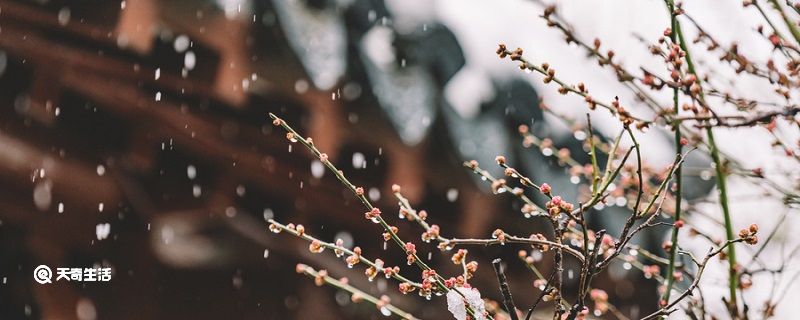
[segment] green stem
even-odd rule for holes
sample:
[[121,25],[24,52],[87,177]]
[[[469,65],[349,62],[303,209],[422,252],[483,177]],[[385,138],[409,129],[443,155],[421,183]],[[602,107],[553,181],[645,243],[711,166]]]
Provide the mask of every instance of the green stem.
[[[726,185],[726,176],[723,164],[720,158],[718,148],[715,142],[713,132],[711,127],[707,127],[706,132],[710,149],[710,154],[715,165],[717,186],[720,199],[720,205],[723,212],[726,232],[726,238],[730,242],[736,239],[733,232],[733,228],[728,205],[728,201]],[[728,302],[730,311],[732,315],[736,315],[738,312],[736,293],[737,286],[736,255],[735,246],[732,244],[727,246],[727,257],[729,264],[729,289],[730,299]],[[690,52],[686,44],[681,28],[680,22],[676,18],[674,31],[677,35],[681,49],[685,52],[688,71],[696,77],[699,86],[702,78],[697,75]],[[701,101],[705,106],[704,95],[702,89],[699,95]],[[671,0],[666,0],[669,4],[673,4]]]
[[779,13],[782,19],[797,43],[800,44],[800,30],[798,30],[793,21],[791,21],[779,3],[775,0],[769,0],[768,2],[773,5],[773,6]]
[[[709,141],[712,147],[711,154],[713,160],[715,164],[716,177],[720,199],[720,204],[723,212],[726,231],[726,237],[728,241],[736,239],[734,235],[731,218],[729,213],[727,193],[726,182],[726,178],[723,165],[720,159],[718,151],[711,128],[707,128],[707,133]],[[727,247],[729,267],[729,290],[731,297],[729,302],[732,310],[736,310],[737,306],[736,296],[737,280],[737,264],[735,246],[731,245]]]
[[598,190],[597,188],[600,180],[598,163],[597,161],[595,144],[592,125],[591,120],[587,112],[587,119],[589,135],[590,149],[592,168],[592,177],[593,175],[592,184],[592,196],[596,195]]
[[[671,241],[671,245],[669,255],[669,263],[667,273],[667,285],[662,300],[668,303],[675,280],[674,274],[675,272],[675,264],[677,253],[679,228],[675,225],[672,230]],[[676,172],[676,178],[675,209],[674,222],[681,220],[682,182],[682,169],[679,167]],[[675,135],[675,145],[678,153],[682,153],[683,146],[681,142],[682,138],[680,124],[679,122],[674,125]],[[677,87],[673,89],[673,105],[676,117],[679,111],[679,91]],[[676,30],[677,20],[672,3],[668,2],[667,6],[670,12],[671,18],[671,29]],[[670,34],[670,38],[674,44],[677,39],[675,31]]]

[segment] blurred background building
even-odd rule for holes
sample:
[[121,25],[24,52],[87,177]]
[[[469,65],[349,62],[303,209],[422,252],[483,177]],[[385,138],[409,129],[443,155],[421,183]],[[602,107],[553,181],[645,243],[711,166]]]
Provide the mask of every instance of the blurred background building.
[[[393,283],[381,280],[371,283],[332,256],[308,254],[307,244],[293,238],[267,234],[265,218],[303,224],[323,239],[342,238],[371,252],[384,252],[379,231],[364,222],[359,206],[311,154],[287,143],[283,133],[272,127],[267,112],[278,114],[310,137],[388,213],[397,208],[389,187],[397,182],[417,208],[425,208],[449,236],[485,237],[498,226],[515,226],[508,232],[544,232],[547,227],[517,215],[519,205],[506,195],[492,196],[486,184],[459,165],[472,158],[489,165],[499,153],[539,180],[549,181],[572,198],[580,192],[570,173],[557,165],[553,155],[523,148],[515,130],[521,124],[529,125],[538,135],[551,137],[556,147],[566,147],[582,162],[581,138],[561,122],[544,116],[530,79],[510,68],[486,68],[495,45],[475,44],[464,25],[505,31],[491,41],[503,41],[515,22],[503,20],[500,12],[485,21],[473,7],[450,2],[359,0],[122,0],[0,0],[0,279],[0,318],[5,319],[220,319],[357,319],[378,317],[371,306],[350,304],[348,296],[331,288],[319,288],[293,270],[298,261],[327,270],[377,294],[387,292],[398,305],[426,318],[448,319],[445,304],[397,294]],[[613,298],[626,314],[641,314],[655,308],[655,284],[630,277],[619,265],[597,281],[614,284]],[[114,269],[112,282],[35,284],[30,274],[39,264],[70,267],[105,266]],[[522,266],[511,265],[509,273],[520,301],[531,301],[536,291],[523,289],[533,280]],[[473,249],[484,267],[497,255],[514,259],[517,250]],[[619,207],[591,223],[613,229],[626,211]],[[645,235],[641,245],[659,248],[661,234]],[[453,269],[446,257],[434,255],[431,263],[444,270]],[[491,272],[475,281],[484,288],[496,288]],[[696,196],[704,195],[713,186],[696,179]],[[419,234],[410,227],[400,229],[403,237],[416,240]],[[535,20],[537,13],[529,3],[518,4]],[[541,36],[517,28],[515,38]],[[386,260],[405,257],[390,250],[381,256]],[[487,289],[486,296],[497,298],[497,293]],[[597,134],[606,132],[601,120]],[[486,165],[497,176],[501,171]]]

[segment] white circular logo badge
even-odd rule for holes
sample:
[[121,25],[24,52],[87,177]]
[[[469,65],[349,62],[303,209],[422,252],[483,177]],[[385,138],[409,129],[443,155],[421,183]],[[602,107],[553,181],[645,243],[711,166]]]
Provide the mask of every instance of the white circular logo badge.
[[50,268],[48,266],[44,265],[39,265],[34,271],[34,280],[40,284],[52,283],[51,278],[52,280],[52,272]]

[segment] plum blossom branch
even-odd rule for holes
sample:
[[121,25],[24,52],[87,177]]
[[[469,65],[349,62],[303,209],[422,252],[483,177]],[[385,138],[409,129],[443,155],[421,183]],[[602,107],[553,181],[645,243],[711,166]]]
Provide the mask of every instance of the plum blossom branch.
[[[365,214],[366,218],[380,225],[385,230],[385,240],[393,240],[407,255],[408,264],[415,264],[421,268],[428,277],[436,285],[438,289],[446,293],[450,291],[444,282],[444,279],[440,276],[418,257],[415,245],[410,242],[403,242],[397,234],[396,227],[392,227],[385,221],[381,215],[381,211],[370,202],[366,197],[362,187],[358,187],[349,181],[342,171],[337,168],[328,158],[327,154],[320,151],[314,144],[312,138],[305,138],[298,133],[286,122],[272,113],[269,113],[273,125],[282,127],[287,132],[286,137],[290,142],[299,142],[314,154],[337,178],[340,182],[352,192],[355,196],[368,210]],[[467,313],[474,317],[474,311],[467,305]],[[459,294],[463,296],[460,291],[456,290]]]
[[341,245],[322,241],[305,233],[305,228],[301,225],[285,225],[278,222],[273,219],[268,220],[270,230],[274,232],[286,232],[310,242],[309,250],[314,253],[318,253],[326,248],[334,251],[337,256],[348,255],[346,261],[350,267],[360,262],[363,263],[369,267],[367,274],[371,279],[379,272],[383,272],[387,278],[391,277],[401,282],[420,289],[421,284],[410,280],[399,274],[400,267],[391,267],[385,266],[383,261],[379,259],[372,260],[368,259],[363,256],[359,247],[355,247],[353,251]]
[[517,243],[538,246],[544,246],[563,249],[563,250],[576,258],[581,262],[584,262],[585,258],[582,253],[566,245],[536,237],[535,235],[529,238],[525,238],[511,235],[506,233],[499,229],[493,233],[493,239],[480,239],[466,238],[462,239],[456,238],[450,239],[446,242],[450,245],[482,245],[486,246],[493,245],[502,245],[506,243]]
[[692,259],[697,265],[698,269],[694,277],[695,278],[691,285],[671,302],[668,303],[658,310],[642,318],[644,320],[654,319],[657,317],[664,315],[668,315],[676,311],[675,306],[688,296],[698,287],[703,274],[710,259],[718,255],[723,251],[727,249],[727,247],[734,244],[747,241],[743,238],[729,240],[719,247],[710,249],[702,261],[698,261],[692,257]]
[[303,264],[297,264],[296,268],[296,272],[306,275],[314,279],[316,285],[321,286],[326,284],[350,293],[352,302],[357,302],[366,301],[374,305],[383,312],[387,311],[404,319],[411,320],[418,320],[418,318],[407,312],[391,304],[388,296],[384,295],[378,298],[358,289],[349,284],[347,278],[336,279],[328,275],[327,270],[315,270],[311,267]]

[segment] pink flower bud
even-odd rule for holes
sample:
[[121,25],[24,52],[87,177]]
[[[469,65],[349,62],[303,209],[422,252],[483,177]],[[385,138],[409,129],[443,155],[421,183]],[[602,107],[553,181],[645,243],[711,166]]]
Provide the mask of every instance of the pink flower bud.
[[539,189],[541,193],[546,194],[544,195],[550,194],[552,190],[550,185],[546,183],[542,183],[544,184],[541,184]]

